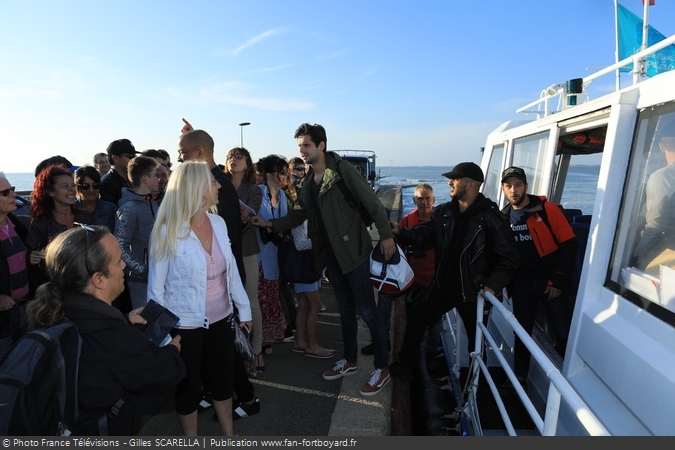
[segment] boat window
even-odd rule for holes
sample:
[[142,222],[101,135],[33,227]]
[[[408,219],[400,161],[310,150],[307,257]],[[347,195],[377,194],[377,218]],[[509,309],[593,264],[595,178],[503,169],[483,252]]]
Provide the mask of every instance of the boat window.
[[482,193],[487,197],[497,202],[501,191],[501,180],[502,164],[504,153],[504,143],[493,147],[485,177],[485,181]]
[[555,177],[556,182],[555,189],[556,194],[551,196],[551,200],[562,205],[569,210],[580,210],[581,214],[589,216],[593,214],[601,160],[597,155],[562,155],[557,160],[556,166],[558,170]]
[[548,145],[550,131],[540,133],[514,140],[513,160],[512,165],[522,168],[527,175],[529,187],[528,192],[534,194],[540,194],[542,189],[543,171],[546,158],[545,158]]
[[627,175],[607,283],[608,287],[656,315],[672,322],[673,315],[664,311],[675,312],[675,101],[640,112]]

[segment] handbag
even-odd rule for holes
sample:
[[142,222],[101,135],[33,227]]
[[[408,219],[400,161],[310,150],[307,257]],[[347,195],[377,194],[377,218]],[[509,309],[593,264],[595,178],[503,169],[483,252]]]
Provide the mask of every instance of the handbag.
[[291,229],[292,238],[295,244],[296,249],[300,251],[304,250],[308,250],[312,248],[312,242],[308,235],[307,220],[305,220],[302,224],[298,226]]
[[240,328],[238,321],[235,321],[235,337],[234,341],[236,350],[240,353],[245,366],[250,376],[254,378],[257,378],[256,358],[250,341],[248,336],[249,332],[248,327],[245,327],[245,331]]
[[316,282],[319,277],[316,273],[315,263],[313,249],[298,251],[293,238],[285,240],[279,245],[277,254],[279,270],[279,280],[283,282],[303,283],[307,284]]

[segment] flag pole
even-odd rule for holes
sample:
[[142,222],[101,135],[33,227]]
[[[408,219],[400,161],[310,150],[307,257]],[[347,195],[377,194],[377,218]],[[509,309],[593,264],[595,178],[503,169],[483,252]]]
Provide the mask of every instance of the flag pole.
[[[641,50],[645,50],[649,45],[648,41],[649,31],[649,24],[648,26],[650,0],[643,0],[643,22],[642,39],[642,43]],[[640,61],[640,71],[634,74],[637,78],[637,81],[640,81],[644,79],[646,75],[647,69],[646,57],[642,57]]]
[[[614,0],[615,24],[615,63],[619,63],[619,48],[618,15],[618,0]],[[620,89],[620,70],[618,67],[616,70],[616,90],[619,91]]]
[[643,19],[642,46],[641,50],[645,50],[649,46],[648,41],[649,27],[648,23],[649,19],[649,6],[650,2],[643,0]]

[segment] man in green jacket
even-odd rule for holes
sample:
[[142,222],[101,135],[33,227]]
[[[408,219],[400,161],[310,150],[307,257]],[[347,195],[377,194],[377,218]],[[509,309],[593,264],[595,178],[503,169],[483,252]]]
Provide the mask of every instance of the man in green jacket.
[[323,379],[332,380],[354,374],[357,370],[357,308],[369,328],[373,342],[375,369],[360,391],[361,395],[372,396],[380,392],[390,379],[388,364],[389,358],[383,321],[378,311],[370,278],[369,257],[372,250],[372,239],[361,217],[358,205],[353,205],[337,183],[342,179],[354,199],[364,207],[372,218],[379,233],[381,250],[387,259],[393,255],[396,249],[386,210],[363,176],[349,163],[340,164],[341,158],[335,153],[326,151],[327,138],[325,130],[321,125],[304,123],[297,129],[294,136],[298,143],[300,156],[306,165],[312,165],[301,188],[295,208],[282,218],[266,221],[259,217],[253,217],[253,224],[278,232],[288,230],[308,219],[309,232],[317,264],[317,280],[324,266],[333,287],[340,312],[344,344],[344,357],[331,369],[323,373]]

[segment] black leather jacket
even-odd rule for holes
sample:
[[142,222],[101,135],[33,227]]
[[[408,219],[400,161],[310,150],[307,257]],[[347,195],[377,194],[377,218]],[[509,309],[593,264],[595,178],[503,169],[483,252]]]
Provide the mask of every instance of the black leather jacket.
[[[491,200],[479,194],[475,201],[465,212],[469,214],[467,229],[461,249],[460,262],[459,261],[463,300],[467,302],[476,301],[478,294],[483,287],[488,287],[498,294],[511,280],[519,268],[520,258],[513,238],[508,219],[499,210],[498,206]],[[439,287],[443,287],[446,273],[454,224],[454,214],[458,214],[457,206],[451,201],[434,208],[430,221],[421,223],[411,229],[401,227],[399,237],[401,243],[412,245],[435,245],[436,271],[435,282]]]

